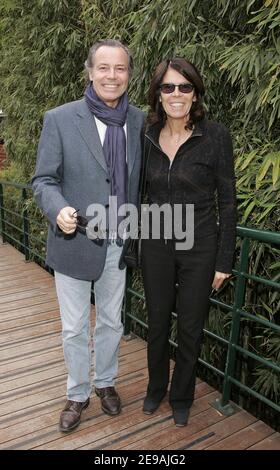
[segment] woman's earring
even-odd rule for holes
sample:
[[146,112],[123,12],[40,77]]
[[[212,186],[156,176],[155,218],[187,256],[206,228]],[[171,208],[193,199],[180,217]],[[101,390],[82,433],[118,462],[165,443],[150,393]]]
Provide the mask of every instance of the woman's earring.
[[161,103],[162,102],[161,95],[159,98],[159,102]]

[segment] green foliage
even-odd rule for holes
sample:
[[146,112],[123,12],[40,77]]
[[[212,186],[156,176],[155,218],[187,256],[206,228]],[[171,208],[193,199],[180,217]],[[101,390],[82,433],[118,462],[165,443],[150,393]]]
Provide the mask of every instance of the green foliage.
[[20,183],[25,184],[26,182],[24,175],[23,176],[24,171],[20,162],[16,161],[11,161],[11,163],[3,169],[1,170],[0,177],[3,180],[7,181]]
[[47,109],[77,98],[81,95],[81,74],[83,67],[80,57],[84,57],[84,30],[79,19],[80,1],[32,0],[28,2],[13,0],[4,0],[0,6],[1,56],[2,60],[0,76],[2,86],[1,105],[8,117],[5,123],[5,140],[9,157],[20,162],[23,168],[25,178],[28,180],[34,169],[36,150],[43,114]]
[[249,225],[268,230],[275,231],[279,230],[280,214],[280,180],[279,176],[280,166],[280,151],[274,151],[273,149],[279,147],[280,139],[273,144],[265,139],[261,140],[253,137],[251,142],[255,145],[251,151],[237,154],[236,162],[237,186],[237,195],[239,203],[239,220],[242,225]]

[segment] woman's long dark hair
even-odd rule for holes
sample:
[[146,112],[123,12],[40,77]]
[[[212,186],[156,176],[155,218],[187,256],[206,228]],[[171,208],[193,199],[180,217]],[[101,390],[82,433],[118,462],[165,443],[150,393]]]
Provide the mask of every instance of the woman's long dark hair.
[[186,124],[186,128],[192,129],[195,123],[203,119],[205,114],[202,102],[202,98],[205,92],[205,90],[202,78],[196,67],[190,62],[183,58],[175,57],[176,58],[163,60],[157,67],[153,75],[148,94],[148,100],[150,107],[150,111],[148,117],[148,126],[159,122],[163,128],[166,120],[166,115],[161,103],[159,100],[160,95],[160,91],[159,87],[162,82],[164,76],[170,67],[178,72],[194,85],[195,88],[196,100],[192,105],[190,111],[188,123]]

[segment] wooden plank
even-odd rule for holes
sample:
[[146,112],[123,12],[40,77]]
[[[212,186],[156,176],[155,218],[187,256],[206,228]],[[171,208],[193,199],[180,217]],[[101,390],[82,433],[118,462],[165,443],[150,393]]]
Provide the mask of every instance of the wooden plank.
[[28,279],[24,278],[11,281],[12,280],[6,281],[0,281],[0,295],[2,296],[6,294],[21,292],[28,290],[33,287],[37,287],[42,288],[42,284],[45,289],[47,285],[49,288],[53,287],[54,289],[54,284],[53,280],[46,276],[38,273],[32,278],[28,276]]
[[[41,380],[45,381],[53,376],[57,376],[58,374],[65,374],[64,360],[61,347],[59,347],[41,354],[40,354],[12,362],[0,367],[1,380],[0,385],[0,392],[2,392],[2,403],[9,401],[8,397],[3,396],[3,392],[7,392],[19,388],[23,388],[31,384],[37,383]],[[120,360],[119,375],[125,374],[130,370],[125,366],[134,361],[139,362],[145,353],[143,350],[137,351],[136,350],[135,355],[129,354],[128,356],[124,347],[120,351]],[[55,366],[60,363],[61,367]]]
[[[53,400],[57,401],[59,399],[62,404],[65,400],[65,385],[61,385],[38,393],[40,394],[34,394],[24,397],[20,400],[14,401],[7,406],[6,404],[0,405],[1,410],[0,421],[0,427],[5,429],[8,425],[10,423],[22,421],[27,421],[27,417],[32,416],[36,416],[40,415],[42,409],[49,405]],[[35,413],[39,411],[39,414]]]
[[32,298],[36,296],[46,295],[50,292],[54,293],[54,289],[47,289],[42,287],[34,288],[36,287],[31,287],[28,289],[24,289],[26,290],[22,292],[20,291],[15,293],[15,292],[10,293],[8,292],[4,294],[0,295],[0,305],[6,305],[6,308],[10,308],[8,304],[15,302],[13,301],[19,301],[23,299],[27,299]]
[[[175,428],[172,417],[170,407],[166,397],[160,406],[160,407],[152,416],[150,420],[134,427],[133,432],[125,430],[114,434],[103,439],[93,442],[89,445],[83,446],[79,449],[85,450],[94,449],[106,450],[125,449],[126,447],[133,446],[138,449],[143,449],[139,446],[148,439],[157,435],[164,431],[168,432],[172,434]],[[218,397],[218,393],[215,391],[197,400],[192,407],[192,415],[198,414],[209,408],[209,400],[213,400]]]
[[43,302],[56,299],[57,298],[56,294],[52,291],[50,292],[39,292],[32,296],[29,295],[28,297],[23,299],[15,300],[12,302],[6,302],[0,305],[0,318],[2,312],[8,312],[6,311],[16,310],[22,307],[37,305]]
[[3,244],[0,237],[0,246],[1,260],[3,256],[3,258],[7,258],[7,257],[11,258],[14,256],[16,256],[18,260],[24,259],[24,254],[19,251],[16,249],[11,245],[7,243]]
[[202,450],[214,443],[215,443],[225,438],[257,421],[257,419],[245,411],[244,410],[240,410],[233,415],[225,418],[220,422],[214,424],[199,432],[197,432],[177,442],[175,447],[173,443],[172,445],[165,448],[167,450],[184,450]]
[[0,324],[5,323],[10,320],[16,320],[33,315],[36,319],[36,315],[41,313],[50,311],[55,309],[59,312],[59,308],[58,304],[57,299],[54,298],[53,300],[42,300],[42,302],[32,306],[28,306],[17,309],[11,311],[1,312],[0,317]]
[[[65,438],[69,439],[73,433],[65,435],[58,432],[57,427],[59,417],[63,404],[57,410],[35,419],[28,419],[28,423],[25,423],[25,428],[21,425],[15,425],[6,429],[4,433],[0,434],[0,438],[1,442],[6,444],[0,446],[1,449],[8,447],[6,443],[9,439],[9,447],[17,445],[17,448],[32,448],[38,445],[44,445],[44,448],[52,448],[54,440],[61,440]],[[143,391],[146,386],[145,381],[138,379],[135,383],[128,388],[125,385],[117,387],[122,399],[124,412],[120,416],[113,418],[103,413],[100,409],[100,403],[99,398],[94,395],[91,401],[89,408],[83,412],[83,418],[81,424],[76,432],[83,432],[84,429],[90,429],[92,432],[92,426],[95,430],[97,424],[103,422],[107,425],[116,419],[120,420],[124,415],[127,409],[131,411],[138,407],[143,398]]]
[[55,319],[53,320],[45,321],[44,324],[39,325],[31,327],[23,328],[21,330],[8,332],[9,333],[2,333],[0,337],[0,346],[6,346],[18,341],[29,340],[34,337],[41,337],[46,334],[51,333],[57,332],[61,330],[61,324],[60,319]]
[[19,261],[16,257],[13,259],[9,258],[11,257],[5,259],[1,257],[0,264],[0,274],[10,268],[13,267],[16,269],[19,265]]
[[250,447],[246,449],[248,450],[280,450],[280,435],[277,431],[265,439]]
[[210,405],[207,399],[204,399],[206,408],[205,410],[196,414],[195,411],[195,402],[192,408],[188,425],[185,427],[176,427],[171,417],[171,424],[170,428],[165,429],[155,435],[147,436],[142,439],[124,447],[123,450],[140,450],[157,450],[164,449],[172,444],[176,447],[176,443],[184,437],[189,436],[203,429],[207,429],[211,425],[219,421],[224,420],[224,416],[219,413],[213,408]]
[[[59,328],[57,333],[53,333],[45,337],[34,338],[22,344],[16,342],[13,346],[2,348],[4,347],[0,347],[1,352],[0,357],[0,364],[5,363],[16,360],[22,356],[27,357],[36,355],[36,351],[38,353],[50,350],[54,346],[61,345],[61,333]],[[129,354],[134,350],[130,348],[135,348],[135,350],[145,349],[146,346],[144,342],[138,338],[128,342],[121,342],[120,349],[120,357],[124,354]],[[0,337],[1,340],[1,334]]]
[[52,367],[42,370],[35,371],[30,374],[19,377],[17,375],[14,379],[1,383],[0,382],[1,403],[3,403],[17,399],[33,393],[40,393],[37,391],[48,387],[49,385],[54,383],[57,384],[59,379],[61,383],[66,385],[66,381],[67,375],[65,367],[63,360],[61,365]]
[[[4,364],[0,365],[0,369],[1,383],[2,383],[6,380],[10,380],[10,378],[18,377],[28,375],[29,373],[33,373],[41,368],[43,369],[53,364],[63,361],[63,354],[57,349],[43,353],[37,355],[12,362],[8,364]],[[1,410],[1,403],[0,408]]]
[[[32,263],[24,263],[26,262],[23,263],[18,265],[16,268],[12,266],[9,267],[4,270],[0,271],[0,283],[3,279],[5,282],[6,276],[8,276],[19,273],[23,274],[24,273],[27,277],[30,273],[34,273],[34,264]],[[40,268],[38,267],[39,270],[36,272],[39,272]]]
[[42,352],[50,350],[54,347],[61,345],[61,332],[59,332],[50,336],[45,337],[41,338],[36,338],[32,341],[22,343],[24,344],[15,343],[15,345],[10,347],[0,347],[0,364],[8,363],[23,357],[33,356]]
[[[35,393],[31,395],[26,395],[21,399],[16,401],[12,400],[7,403],[0,404],[0,423],[4,423],[6,415],[19,412],[24,409],[29,408],[57,397],[56,396],[55,393],[57,393],[57,396],[65,396],[66,386],[66,380],[63,387],[54,387],[47,392],[44,390],[40,393]],[[126,365],[120,367],[119,376],[117,381],[117,385],[120,384],[120,386],[128,384],[131,380],[142,378],[146,378],[146,368],[140,369],[139,365],[136,371],[135,363],[131,363],[133,364],[130,370]],[[38,372],[49,369],[53,366],[58,365],[63,366],[63,359],[62,359],[56,361],[52,361],[52,363],[42,364],[36,369]],[[29,373],[33,373],[30,370]],[[24,374],[28,376],[28,373]],[[130,371],[133,370],[133,373]]]
[[[2,286],[2,282],[12,282],[18,280],[25,279],[30,277],[31,278],[35,276],[43,271],[44,273],[48,274],[45,270],[44,272],[40,267],[40,271],[38,271],[38,267],[34,264],[32,264],[32,266],[28,272],[28,277],[25,271],[16,271],[9,274],[5,271],[5,275],[2,276],[0,280]],[[53,278],[49,273],[50,279],[51,281]]]
[[273,434],[274,432],[271,428],[261,421],[257,421],[257,422],[237,432],[226,438],[221,440],[217,443],[213,444],[206,448],[208,450],[244,450],[253,445],[261,441],[267,437]]
[[[153,416],[156,423],[159,421],[160,427],[165,428],[167,424],[169,426],[172,420],[170,407],[168,403],[167,396],[163,401],[156,413]],[[135,436],[137,430],[140,430],[144,425],[144,435],[147,436],[147,424],[141,422],[137,429],[136,428],[134,427],[129,429],[130,433],[126,430],[121,433],[122,436],[127,436],[127,438],[131,443],[132,437],[130,436]],[[202,396],[206,393],[211,389],[206,387],[202,387],[200,383],[196,390],[196,396]],[[205,406],[209,407],[209,404],[206,405],[206,401],[204,398],[204,405],[201,398],[196,401],[195,409],[198,412],[200,406],[200,411],[202,410],[202,406]],[[120,443],[117,438],[117,444],[110,446],[104,446],[104,440],[103,443],[103,447],[107,449],[116,448],[121,449],[125,444],[123,441]],[[151,426],[151,433],[154,434],[153,427],[154,421],[149,421],[148,428]],[[90,445],[81,447],[84,449],[90,449],[97,448],[96,445],[93,448],[91,443]],[[142,413],[143,400],[142,400],[139,412]],[[212,399],[215,400],[217,392],[214,392],[215,396],[212,395]],[[98,448],[100,448],[101,442],[97,441]],[[115,443],[115,434],[112,438]],[[97,438],[95,435],[95,441]],[[108,439],[108,436],[105,438]]]
[[39,313],[35,316],[34,314],[26,316],[22,318],[21,317],[10,321],[6,320],[6,322],[0,324],[0,334],[19,330],[23,328],[31,327],[37,324],[43,324],[44,321],[57,319],[61,318],[57,309],[53,310],[50,310],[46,312]]
[[[24,397],[21,401],[21,405],[18,409],[14,409],[12,413],[8,413],[0,418],[0,428],[7,430],[13,425],[16,429],[22,422],[25,427],[27,422],[30,423],[32,419],[38,417],[39,421],[44,414],[49,414],[54,410],[56,410],[56,421],[58,423],[59,415],[65,403],[66,381],[63,385],[59,385],[51,387],[46,391],[41,392],[33,395],[31,399],[30,396]],[[129,391],[131,384],[141,381],[145,381],[143,386],[146,388],[147,384],[147,372],[145,368],[140,372],[131,372],[121,377],[118,377],[116,385],[119,390],[122,386]],[[144,397],[144,393],[141,397],[140,402]]]
[[[38,442],[34,442],[35,446],[31,448],[41,450],[39,449],[50,450],[54,449],[61,450],[65,450],[76,449],[86,444],[92,447],[95,442],[102,438],[114,435],[115,433],[123,430],[127,430],[127,432],[132,432],[138,424],[151,421],[152,417],[143,414],[141,410],[141,405],[143,398],[143,394],[140,396],[134,396],[130,403],[126,403],[123,399],[124,404],[122,413],[115,417],[110,417],[99,412],[94,416],[92,422],[83,422],[76,432],[69,435],[61,435],[51,442],[38,445]],[[168,412],[165,414],[168,419]]]
[[147,349],[146,343],[142,340],[139,338],[135,337],[135,338],[129,341],[127,341],[121,340],[120,347],[120,354],[123,355],[125,354],[130,355],[134,352],[139,351],[137,350],[142,350],[146,351]]
[[[143,415],[142,408],[148,380],[146,344],[140,338],[134,338],[130,341],[121,341],[119,355],[119,372],[116,385],[123,402],[123,411],[120,416],[112,417],[105,415],[100,408],[100,401],[93,392],[89,408],[83,412],[82,422],[78,429],[69,434],[59,433],[57,426],[59,416],[65,402],[66,382],[67,376],[63,355],[61,340],[61,323],[55,288],[54,278],[34,263],[25,263],[24,255],[8,245],[0,245],[0,391],[2,400],[0,406],[0,449],[104,449],[108,450],[119,449],[166,449],[170,450],[191,449],[279,449],[279,434],[243,410],[239,410],[235,415],[226,418],[209,405],[220,394],[211,387],[197,378],[196,382],[195,397],[188,426],[181,428],[175,428],[167,396],[154,415]],[[93,326],[95,316],[93,308],[91,320]],[[175,366],[171,360],[171,372]]]

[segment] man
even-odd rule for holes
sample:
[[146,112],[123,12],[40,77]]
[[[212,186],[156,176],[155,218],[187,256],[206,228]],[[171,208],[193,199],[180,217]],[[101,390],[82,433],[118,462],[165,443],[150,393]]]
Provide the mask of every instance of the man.
[[124,251],[122,240],[111,237],[107,230],[106,239],[92,240],[80,228],[80,218],[88,214],[87,209],[93,204],[100,204],[109,212],[109,196],[117,197],[118,205],[125,203],[137,204],[141,152],[140,135],[145,115],[138,109],[128,104],[127,89],[132,66],[132,59],[128,50],[121,42],[113,40],[105,40],[96,42],[91,48],[86,63],[89,79],[84,98],[47,111],[39,144],[36,170],[32,183],[36,201],[50,222],[48,237],[46,264],[54,269],[56,287],[60,308],[64,354],[68,373],[66,405],[60,416],[59,429],[63,432],[71,431],[80,424],[82,410],[88,406],[91,389],[90,371],[91,365],[89,320],[91,303],[91,282],[94,281],[96,320],[94,336],[94,383],[96,394],[100,397],[102,410],[109,415],[118,415],[121,410],[120,398],[114,387],[118,369],[118,350],[123,329],[121,321],[121,309],[125,287],[125,265],[120,260]]

